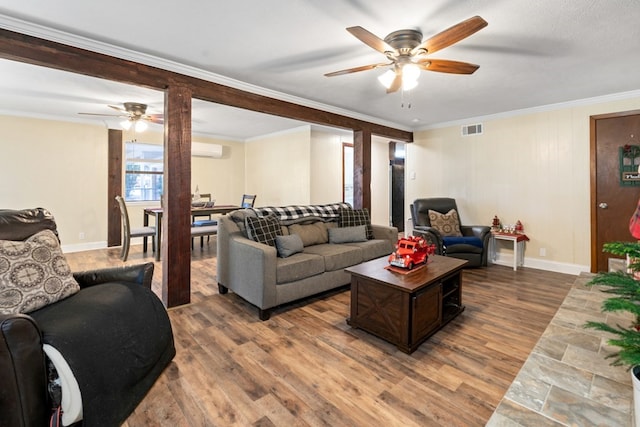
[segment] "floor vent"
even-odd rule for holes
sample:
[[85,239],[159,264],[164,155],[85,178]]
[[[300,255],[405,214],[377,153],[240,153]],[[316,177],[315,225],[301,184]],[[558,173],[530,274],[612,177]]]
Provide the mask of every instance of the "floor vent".
[[482,134],[483,132],[483,128],[482,124],[475,124],[471,125],[466,125],[462,126],[462,135],[465,136],[475,135]]

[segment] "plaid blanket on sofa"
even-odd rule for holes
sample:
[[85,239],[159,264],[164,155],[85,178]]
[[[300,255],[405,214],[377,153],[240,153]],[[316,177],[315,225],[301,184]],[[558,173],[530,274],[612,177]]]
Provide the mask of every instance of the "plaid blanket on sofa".
[[317,205],[295,205],[280,207],[263,207],[251,208],[259,218],[269,215],[274,215],[282,222],[298,220],[306,218],[320,218],[324,220],[335,220],[339,218],[339,208],[351,208],[351,206],[347,203],[333,203],[335,204]]

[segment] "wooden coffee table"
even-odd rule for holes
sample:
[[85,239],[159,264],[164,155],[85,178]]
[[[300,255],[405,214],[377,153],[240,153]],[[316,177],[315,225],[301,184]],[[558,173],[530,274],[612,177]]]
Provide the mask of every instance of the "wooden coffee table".
[[347,321],[352,327],[364,330],[390,342],[406,353],[414,352],[419,345],[463,311],[462,298],[462,269],[467,261],[454,258],[432,255],[427,265],[413,270],[406,274],[400,274],[384,268],[389,264],[386,256],[345,269],[351,274],[351,316]]

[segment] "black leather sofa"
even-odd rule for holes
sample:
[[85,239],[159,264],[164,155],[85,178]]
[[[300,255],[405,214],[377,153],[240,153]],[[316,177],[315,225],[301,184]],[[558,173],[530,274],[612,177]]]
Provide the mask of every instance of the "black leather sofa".
[[[26,314],[0,314],[0,426],[48,426],[53,401],[49,393],[48,362],[42,344],[52,345],[63,355],[77,381],[82,398],[83,426],[117,426],[122,424],[139,403],[174,356],[175,350],[171,325],[165,308],[159,299],[151,290],[154,263],[104,269],[72,274],[80,286],[79,291],[71,296]],[[24,210],[0,210],[0,240],[23,240],[44,229],[57,231],[53,216],[43,208]]]

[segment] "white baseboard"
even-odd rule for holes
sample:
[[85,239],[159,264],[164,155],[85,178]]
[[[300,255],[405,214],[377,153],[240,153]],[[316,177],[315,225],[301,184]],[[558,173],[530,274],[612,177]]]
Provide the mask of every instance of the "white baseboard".
[[61,245],[61,250],[62,248],[63,253],[68,253],[85,251],[98,249],[102,249],[107,248],[107,241],[101,241],[99,242],[91,242],[79,244]]
[[[524,263],[524,267],[526,267],[555,272],[574,275],[578,275],[582,272],[590,272],[590,266],[556,262],[554,261],[548,261],[537,258],[531,258],[525,257]],[[499,265],[513,267],[513,255],[502,255],[498,254],[497,259],[492,263]]]

